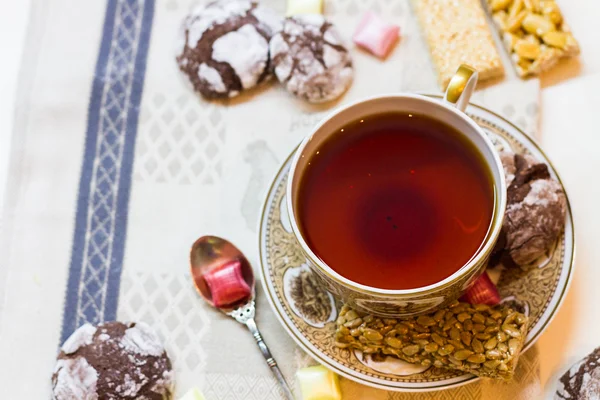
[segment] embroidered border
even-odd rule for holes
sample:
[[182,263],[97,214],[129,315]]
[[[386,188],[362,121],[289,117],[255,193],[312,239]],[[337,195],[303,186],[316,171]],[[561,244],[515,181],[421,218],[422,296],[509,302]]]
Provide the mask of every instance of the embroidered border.
[[78,327],[87,322],[94,324],[107,320],[115,320],[126,236],[128,208],[135,141],[154,9],[154,0],[108,0],[102,37],[89,106],[84,158],[80,181],[71,261],[65,301],[61,343]]

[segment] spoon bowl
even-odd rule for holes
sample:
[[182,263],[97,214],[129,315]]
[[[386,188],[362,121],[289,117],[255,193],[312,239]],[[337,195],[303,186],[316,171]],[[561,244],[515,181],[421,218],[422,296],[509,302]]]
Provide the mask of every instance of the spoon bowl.
[[[197,292],[211,305],[227,313],[241,306],[254,298],[255,292],[255,279],[251,265],[242,252],[229,241],[215,236],[204,236],[196,240],[192,246],[190,254],[190,265],[191,275]],[[216,296],[218,292],[224,295],[224,301],[220,301]],[[221,293],[224,289],[227,293]]]

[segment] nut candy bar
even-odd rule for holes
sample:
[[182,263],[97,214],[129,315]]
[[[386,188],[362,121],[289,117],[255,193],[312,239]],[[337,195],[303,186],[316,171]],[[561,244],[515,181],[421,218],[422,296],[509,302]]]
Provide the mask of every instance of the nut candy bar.
[[553,66],[562,58],[574,56],[580,52],[579,46],[564,19],[558,6],[554,0],[486,0],[496,26],[510,55],[518,74],[522,77],[537,75]]
[[364,354],[392,355],[411,363],[457,370],[481,376],[508,380],[512,378],[526,336],[528,317],[505,306],[472,305],[456,301],[448,307],[429,315],[423,315],[407,320],[400,320],[377,317],[360,313],[344,305],[338,318],[335,339],[337,347],[361,350]]
[[460,65],[465,64],[469,65],[478,71],[480,81],[503,76],[504,70],[500,56],[495,46],[490,28],[487,22],[484,10],[479,0],[413,0],[413,7],[420,23],[425,38],[430,50],[432,59],[437,71],[440,84],[444,90]]

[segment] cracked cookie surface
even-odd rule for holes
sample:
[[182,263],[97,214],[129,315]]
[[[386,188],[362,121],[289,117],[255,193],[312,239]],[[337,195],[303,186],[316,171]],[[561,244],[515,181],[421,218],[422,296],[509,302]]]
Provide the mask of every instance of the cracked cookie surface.
[[350,86],[353,76],[353,67],[351,57],[335,27],[321,15],[303,15],[288,18],[284,21],[282,31],[274,35],[270,42],[270,50],[274,71],[279,80],[289,92],[311,103],[319,103],[333,100],[342,95]]
[[508,152],[502,152],[501,159],[504,167],[507,183],[507,207],[501,237],[495,250],[505,265],[515,264],[523,267],[531,263],[544,254],[558,238],[564,227],[566,211],[566,197],[559,182],[551,177],[547,165],[530,156],[524,156]]
[[270,73],[269,42],[273,33],[281,28],[281,20],[269,9],[259,6],[257,2],[248,0],[218,0],[195,8],[184,20],[176,59],[180,70],[184,73],[195,90],[205,97],[209,99],[235,97],[242,91],[253,87],[267,79]]

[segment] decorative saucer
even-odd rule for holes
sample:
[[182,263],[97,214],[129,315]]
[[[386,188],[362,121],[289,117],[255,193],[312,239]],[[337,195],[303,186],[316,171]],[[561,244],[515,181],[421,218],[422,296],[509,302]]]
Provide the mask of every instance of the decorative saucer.
[[[391,357],[376,361],[357,352],[337,348],[334,344],[335,321],[340,306],[332,295],[319,286],[306,265],[306,260],[292,232],[286,208],[285,189],[293,151],[279,171],[268,193],[261,216],[259,240],[262,284],[274,312],[288,333],[304,350],[318,361],[341,375],[363,384],[387,390],[417,392],[448,389],[474,381],[479,378],[472,375],[412,365]],[[546,328],[558,310],[565,296],[573,273],[574,235],[571,211],[568,207],[564,232],[552,249],[525,272],[518,269],[506,269],[497,285],[504,302],[511,302],[529,315],[531,323],[524,349],[531,347]],[[516,126],[502,117],[480,106],[470,105],[467,112],[486,132],[499,150],[510,149],[516,153],[529,154],[548,164],[550,172],[556,180],[560,180],[552,164],[537,144]]]

